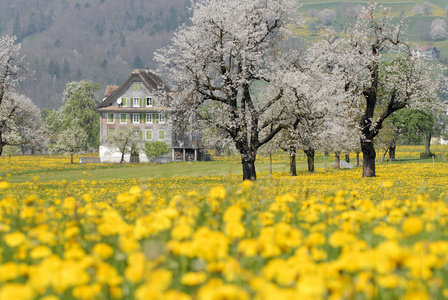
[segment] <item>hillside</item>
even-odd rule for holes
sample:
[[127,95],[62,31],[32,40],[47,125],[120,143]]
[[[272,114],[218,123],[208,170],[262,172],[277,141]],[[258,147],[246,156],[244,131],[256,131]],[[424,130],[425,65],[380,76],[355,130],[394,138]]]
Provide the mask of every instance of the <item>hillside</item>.
[[[14,34],[22,44],[22,50],[35,73],[31,80],[25,81],[19,90],[31,98],[41,108],[58,108],[62,103],[63,92],[68,81],[89,79],[102,85],[101,98],[106,85],[122,83],[132,69],[146,65],[153,69],[157,67],[153,60],[153,51],[168,44],[176,27],[188,21],[188,1],[184,0],[39,0],[0,0],[0,35]],[[429,36],[429,30],[433,20],[439,18],[446,19],[447,0],[430,0],[432,15],[413,15],[413,7],[422,1],[384,1],[378,1],[389,5],[397,19],[404,13],[409,16],[408,38],[411,44],[427,45],[432,44],[440,49],[442,56],[448,57],[448,40],[433,42]],[[360,5],[365,5],[369,1],[323,1],[300,1],[302,15],[308,19],[302,27],[294,29],[294,34],[303,37],[308,41],[317,40],[319,36],[312,33],[311,27],[317,22],[318,17],[309,15],[310,10],[317,12],[327,9],[333,10],[337,16],[333,26],[341,31],[349,19],[346,12]]]
[[173,30],[188,19],[185,0],[61,0],[9,0],[0,2],[0,35],[15,34],[22,45],[22,50],[31,66],[36,72],[31,80],[27,80],[19,89],[31,98],[40,108],[56,108],[60,106],[66,83],[74,80],[89,79],[101,84],[104,90],[107,84],[120,84],[128,75],[133,68],[147,66],[155,68],[152,57],[155,50],[168,44]]

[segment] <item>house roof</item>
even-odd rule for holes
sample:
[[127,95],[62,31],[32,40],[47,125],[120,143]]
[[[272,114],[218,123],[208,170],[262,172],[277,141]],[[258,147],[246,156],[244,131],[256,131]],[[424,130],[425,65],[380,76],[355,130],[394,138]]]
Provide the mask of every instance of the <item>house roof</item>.
[[416,50],[423,51],[427,51],[429,49],[437,49],[433,46],[415,46],[410,48],[412,49],[410,50],[418,49]]
[[104,97],[109,97],[113,92],[119,88],[119,86],[113,85],[109,86],[107,86],[105,92]]
[[[104,110],[104,108],[108,108],[125,92],[127,87],[133,82],[138,81],[142,82],[147,89],[156,91],[161,89],[166,92],[170,92],[169,88],[166,86],[159,76],[149,71],[149,69],[136,69],[131,72],[130,76],[126,79],[122,85],[118,87],[116,86],[107,86],[105,94],[106,99],[97,106],[95,110]],[[108,96],[107,94],[109,90],[110,94]]]

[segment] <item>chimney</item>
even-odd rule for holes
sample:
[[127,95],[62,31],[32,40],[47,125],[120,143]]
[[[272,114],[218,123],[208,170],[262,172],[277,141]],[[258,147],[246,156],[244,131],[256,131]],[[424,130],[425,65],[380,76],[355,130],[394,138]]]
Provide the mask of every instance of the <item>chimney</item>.
[[148,66],[144,66],[144,70],[145,70],[148,75],[149,73],[149,67]]

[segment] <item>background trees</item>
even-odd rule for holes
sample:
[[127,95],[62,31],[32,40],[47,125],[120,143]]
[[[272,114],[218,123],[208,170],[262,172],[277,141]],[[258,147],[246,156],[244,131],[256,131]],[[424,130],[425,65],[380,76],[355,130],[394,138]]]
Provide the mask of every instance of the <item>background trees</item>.
[[382,124],[393,112],[409,106],[424,107],[437,98],[435,93],[436,87],[430,76],[431,67],[421,60],[413,60],[410,54],[409,48],[402,37],[405,24],[404,18],[395,25],[392,21],[389,8],[381,7],[378,15],[376,4],[370,4],[363,14],[370,17],[360,19],[348,29],[346,37],[335,39],[329,39],[320,46],[329,54],[327,60],[332,62],[333,67],[343,68],[346,74],[346,87],[351,89],[355,98],[362,100],[363,113],[359,125],[361,132],[361,149],[363,153],[363,177],[375,176],[375,160],[376,154],[374,146],[374,139],[382,128]]
[[[100,88],[99,84],[84,80],[79,82],[71,82],[67,84],[64,94],[63,105],[59,110],[46,110],[44,114],[45,116],[45,123],[46,129],[51,140],[56,143],[52,147],[52,152],[58,152],[67,153],[72,155],[79,152],[85,152],[91,149],[96,150],[99,146],[99,115],[94,109],[99,103],[97,92]],[[76,137],[76,145],[68,138],[71,133]]]
[[283,110],[282,99],[283,91],[281,87],[276,86],[276,78],[281,74],[278,70],[282,61],[282,53],[278,51],[279,42],[285,38],[289,30],[287,25],[292,23],[297,16],[294,1],[256,1],[231,1],[201,0],[193,6],[192,26],[182,26],[176,33],[171,46],[158,51],[155,56],[160,63],[159,70],[167,74],[179,90],[186,90],[193,98],[185,98],[177,107],[178,111],[187,112],[195,114],[199,122],[216,127],[226,132],[241,155],[243,170],[243,179],[256,179],[255,162],[257,150],[264,144],[271,140],[284,126],[281,122]]
[[111,148],[117,148],[122,155],[121,158],[120,163],[124,163],[124,158],[125,154],[131,153],[131,149],[133,144],[135,144],[136,138],[136,129],[131,127],[121,127],[117,129],[108,131],[107,142]]
[[84,148],[90,147],[95,149],[99,147],[99,114],[94,110],[99,103],[98,92],[100,88],[100,85],[91,81],[85,80],[77,82],[72,82],[68,83],[64,92],[63,105],[61,112],[62,116],[62,128],[74,123],[84,129],[88,137]]
[[442,40],[446,39],[447,35],[447,25],[444,19],[437,19],[432,22],[430,30],[430,35],[433,40]]
[[41,149],[45,144],[45,140],[42,130],[40,129],[41,121],[39,109],[34,105],[30,99],[15,92],[15,86],[26,78],[32,73],[24,59],[20,54],[21,44],[15,44],[16,38],[8,36],[0,37],[0,156],[2,153],[3,147],[7,145],[15,146],[20,145],[29,145],[36,150]]
[[52,152],[68,154],[70,155],[72,164],[74,163],[73,159],[73,155],[82,152],[86,150],[85,146],[88,139],[88,135],[83,128],[76,123],[72,123],[63,130],[58,134],[58,138],[55,144],[51,148]]

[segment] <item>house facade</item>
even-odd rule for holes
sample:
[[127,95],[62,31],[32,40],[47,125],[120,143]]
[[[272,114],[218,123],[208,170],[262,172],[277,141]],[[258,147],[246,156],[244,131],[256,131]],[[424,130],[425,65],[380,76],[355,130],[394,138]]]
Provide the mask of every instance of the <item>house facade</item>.
[[[193,147],[179,147],[179,141],[173,139],[178,136],[188,136],[187,133],[175,133],[173,123],[169,121],[170,115],[170,108],[163,106],[159,91],[163,89],[169,96],[170,92],[159,77],[151,72],[147,69],[135,69],[121,86],[107,86],[105,93],[105,97],[101,103],[96,109],[100,116],[100,143],[99,154],[101,162],[120,162],[121,154],[118,150],[109,146],[107,142],[107,137],[112,131],[122,127],[133,127],[136,140],[140,147],[138,159],[141,162],[148,162],[149,160],[144,151],[144,144],[148,141],[162,141],[168,144],[172,148],[171,152],[161,157],[156,158],[156,162],[168,162],[178,160],[188,160],[187,153],[191,153],[192,149],[195,154],[193,158],[198,159],[201,148],[199,142]],[[130,163],[131,159],[130,154],[125,154],[125,161]]]
[[411,48],[411,54],[415,59],[430,60],[435,60],[439,58],[440,56],[440,52],[436,47],[432,46],[417,46]]

